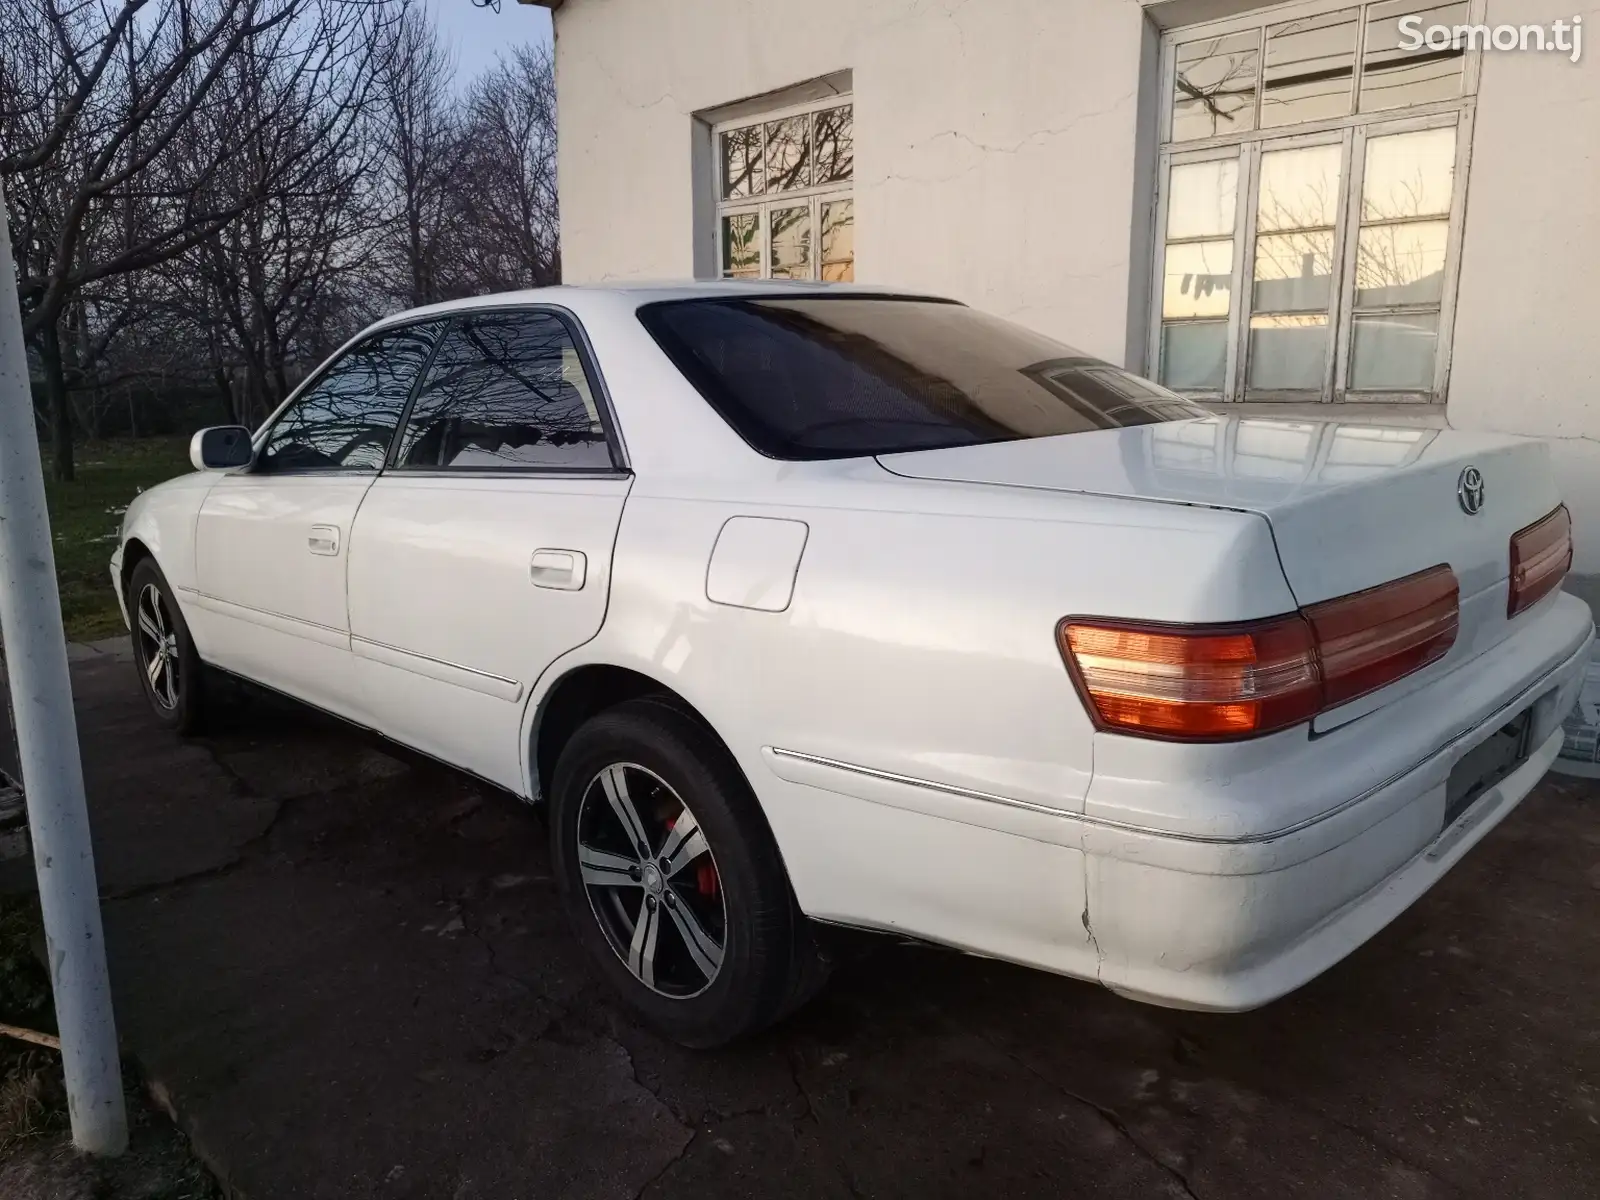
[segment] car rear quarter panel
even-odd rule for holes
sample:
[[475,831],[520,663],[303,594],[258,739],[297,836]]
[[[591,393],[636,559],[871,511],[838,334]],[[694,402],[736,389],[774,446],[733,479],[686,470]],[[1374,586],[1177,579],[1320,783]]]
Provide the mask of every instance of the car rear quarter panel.
[[[846,917],[826,896],[841,866],[817,839],[807,801],[831,787],[828,780],[795,789],[796,774],[773,761],[781,749],[1018,803],[1010,807],[921,787],[895,789],[861,776],[839,779],[865,812],[873,803],[918,807],[966,827],[1020,822],[1017,834],[1058,842],[1076,837],[1075,825],[1050,814],[1082,812],[1092,770],[1093,730],[1055,644],[1060,617],[1082,612],[1167,621],[1241,620],[1293,608],[1263,518],[1193,507],[892,479],[868,460],[845,464],[786,464],[764,488],[741,483],[735,496],[708,486],[651,487],[642,476],[625,510],[615,556],[610,608],[602,633],[541,679],[540,692],[585,661],[630,667],[677,691],[707,718],[732,750],[764,805],[804,907]],[[707,596],[708,564],[725,523],[741,515],[805,523],[807,532],[791,599],[781,612],[713,603]]]

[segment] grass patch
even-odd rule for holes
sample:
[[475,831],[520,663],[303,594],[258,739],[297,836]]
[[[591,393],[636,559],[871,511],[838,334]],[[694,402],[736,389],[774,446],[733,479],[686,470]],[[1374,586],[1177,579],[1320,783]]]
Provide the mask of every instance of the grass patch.
[[108,561],[116,546],[124,509],[138,492],[190,470],[185,438],[148,438],[90,443],[77,447],[77,478],[69,484],[45,480],[64,623],[68,640],[87,641],[123,633],[123,625],[108,574]]

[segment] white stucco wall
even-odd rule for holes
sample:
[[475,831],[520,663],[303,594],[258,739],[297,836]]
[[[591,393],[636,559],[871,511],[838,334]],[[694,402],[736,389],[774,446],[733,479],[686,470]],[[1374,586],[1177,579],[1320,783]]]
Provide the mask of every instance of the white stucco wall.
[[1483,55],[1468,186],[1468,199],[1447,410],[1451,425],[1548,437],[1574,520],[1578,571],[1600,575],[1600,9],[1591,4],[1566,7],[1551,0],[1488,0],[1488,23],[1541,24],[1583,13],[1586,41],[1583,58],[1575,65],[1559,54],[1502,52]]
[[1139,4],[1121,0],[808,0],[797,5],[736,0],[571,0],[556,15],[563,270],[570,283],[620,278],[683,278],[694,274],[693,113],[844,70],[854,72],[857,279],[940,292],[1022,322],[1097,355],[1123,362],[1127,345],[1131,234],[1135,218],[1137,92],[1143,19]]
[[[569,0],[556,14],[563,267],[568,282],[687,277],[694,273],[697,216],[703,237],[712,218],[696,206],[695,113],[845,70],[854,73],[857,279],[941,292],[1016,320],[1112,361],[1129,362],[1142,338],[1147,269],[1135,259],[1147,240],[1151,132],[1139,110],[1141,54],[1152,36],[1136,0],[693,0]],[[1600,578],[1600,356],[1593,347],[1600,324],[1600,8],[1560,8],[1561,0],[1488,0],[1489,22],[1542,23],[1583,12],[1590,46],[1578,65],[1556,55],[1493,53],[1484,56],[1475,127],[1448,410],[1450,424],[1547,436],[1576,521],[1579,571]],[[1193,0],[1189,8],[1241,11],[1245,0]]]

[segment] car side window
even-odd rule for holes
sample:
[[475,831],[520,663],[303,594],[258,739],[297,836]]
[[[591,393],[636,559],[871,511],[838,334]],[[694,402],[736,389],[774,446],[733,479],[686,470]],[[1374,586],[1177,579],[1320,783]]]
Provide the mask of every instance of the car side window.
[[543,312],[487,312],[460,316],[440,343],[402,435],[397,461],[400,468],[501,469],[608,469],[613,465],[595,396],[568,326],[554,314]]
[[413,384],[444,324],[438,322],[411,326],[376,334],[355,346],[326,370],[319,380],[282,413],[269,432],[256,461],[258,471],[377,471],[383,466]]

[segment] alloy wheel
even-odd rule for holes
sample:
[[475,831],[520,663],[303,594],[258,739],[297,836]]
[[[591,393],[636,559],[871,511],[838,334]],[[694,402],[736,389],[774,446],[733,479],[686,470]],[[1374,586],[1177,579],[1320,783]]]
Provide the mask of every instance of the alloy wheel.
[[727,917],[720,877],[704,833],[691,809],[671,786],[648,769],[632,763],[616,763],[600,771],[584,790],[577,819],[577,855],[582,881],[592,911],[612,949],[636,978],[658,995],[684,1000],[707,990],[719,975],[726,947]]
[[135,613],[140,660],[154,701],[164,710],[172,710],[177,707],[181,693],[180,658],[175,622],[160,589],[153,584],[146,584],[140,592]]

